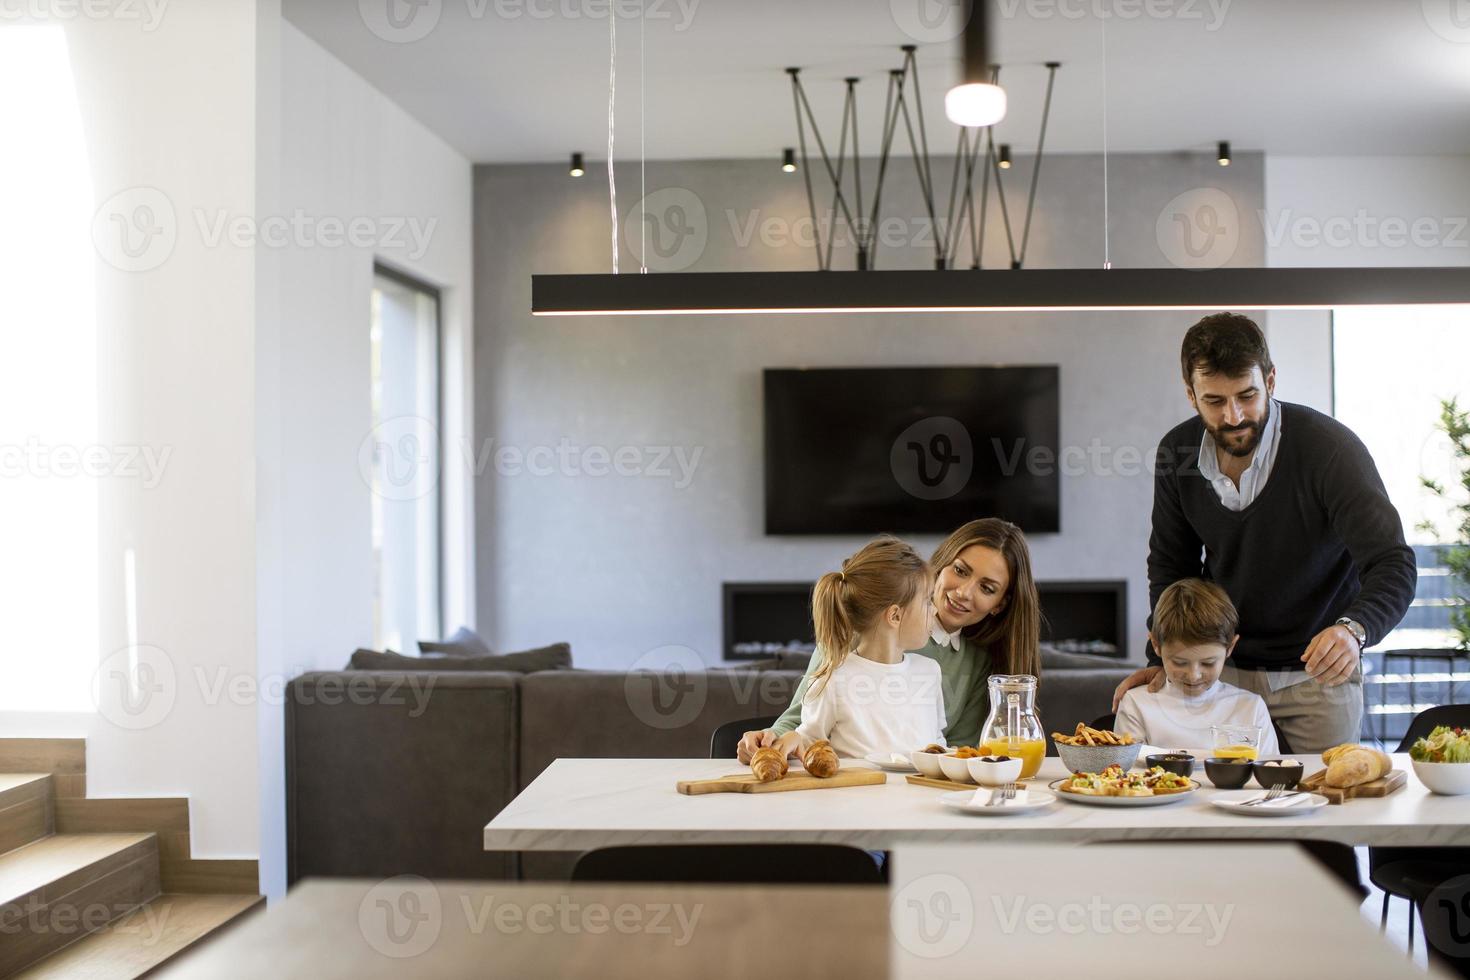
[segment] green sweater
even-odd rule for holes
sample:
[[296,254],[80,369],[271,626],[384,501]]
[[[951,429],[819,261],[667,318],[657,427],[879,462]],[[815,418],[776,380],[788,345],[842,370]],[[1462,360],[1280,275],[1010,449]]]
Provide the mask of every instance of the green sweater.
[[[977,745],[989,707],[987,682],[991,671],[988,650],[962,637],[959,652],[931,640],[925,647],[913,652],[936,660],[941,670],[943,696],[947,722],[944,733],[948,746]],[[806,672],[796,691],[791,704],[771,728],[777,737],[795,729],[801,722],[801,706],[814,673],[822,661],[819,649],[813,653]]]

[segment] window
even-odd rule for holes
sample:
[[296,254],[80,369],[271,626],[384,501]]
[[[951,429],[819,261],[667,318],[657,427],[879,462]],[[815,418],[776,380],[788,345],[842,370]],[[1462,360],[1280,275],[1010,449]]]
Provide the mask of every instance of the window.
[[373,631],[375,648],[415,654],[418,639],[437,639],[441,636],[440,575],[440,299],[438,290],[379,265],[375,270],[371,304],[372,504],[372,541],[374,572]]
[[[1441,400],[1458,397],[1461,408],[1470,407],[1470,376],[1464,368],[1470,360],[1470,306],[1413,306],[1409,307],[1360,307],[1335,310],[1333,320],[1335,416],[1359,436],[1372,454],[1390,496],[1403,521],[1406,540],[1414,547],[1420,570],[1419,592],[1405,621],[1382,646],[1388,648],[1453,646],[1456,638],[1449,628],[1448,583],[1434,545],[1453,539],[1457,524],[1448,506],[1423,488],[1419,477],[1427,476],[1455,489],[1461,482],[1447,437],[1437,430]],[[1423,527],[1426,521],[1440,531],[1439,536]]]
[[1448,438],[1437,430],[1441,401],[1457,397],[1462,408],[1470,404],[1470,378],[1463,369],[1470,352],[1470,306],[1424,307],[1367,307],[1335,310],[1333,321],[1335,415],[1361,438],[1375,460],[1390,497],[1403,521],[1406,540],[1413,546],[1418,570],[1417,592],[1402,623],[1364,657],[1365,736],[1391,748],[1397,744],[1414,715],[1432,705],[1464,700],[1460,692],[1470,677],[1464,670],[1465,657],[1410,652],[1453,648],[1458,642],[1449,620],[1456,591],[1437,545],[1455,538],[1457,526],[1449,506],[1421,486],[1421,475],[1456,489],[1460,481]]

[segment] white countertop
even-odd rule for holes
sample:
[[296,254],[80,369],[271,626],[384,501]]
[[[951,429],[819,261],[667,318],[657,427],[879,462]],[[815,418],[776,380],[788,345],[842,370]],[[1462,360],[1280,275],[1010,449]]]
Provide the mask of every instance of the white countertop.
[[[1049,842],[1167,839],[1254,838],[1315,838],[1357,845],[1470,846],[1470,797],[1432,796],[1415,777],[1407,755],[1395,755],[1395,767],[1407,771],[1407,787],[1383,799],[1358,799],[1289,817],[1265,818],[1231,814],[1207,804],[1214,792],[1199,766],[1194,775],[1203,787],[1191,797],[1160,807],[1116,809],[1082,805],[1061,799],[1042,812],[995,817],[972,816],[950,810],[939,803],[940,789],[908,784],[902,774],[889,774],[886,785],[752,795],[733,793],[685,796],[675,791],[678,780],[716,777],[749,770],[732,760],[688,759],[558,759],[484,828],[486,850],[582,850],[611,845],[740,842],[824,842],[887,850],[902,842],[1026,840]],[[1066,775],[1060,760],[1048,757],[1032,786]],[[1319,756],[1299,756],[1309,774],[1323,768]],[[867,763],[844,760],[843,765],[869,767]]]
[[1075,845],[1030,843],[1005,846],[903,844],[892,853],[890,976],[895,980],[972,980],[979,976],[1170,979],[1182,976],[1248,978],[1445,977],[1437,968],[1426,974],[1361,917],[1356,899],[1302,850],[1284,844],[1242,845],[1227,843],[1077,849]]

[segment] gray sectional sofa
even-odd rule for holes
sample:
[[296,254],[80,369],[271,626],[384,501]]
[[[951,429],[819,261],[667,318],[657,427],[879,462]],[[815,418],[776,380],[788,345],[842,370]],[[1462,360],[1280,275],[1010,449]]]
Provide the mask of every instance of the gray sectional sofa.
[[[708,757],[710,734],[724,722],[778,714],[788,705],[801,675],[782,664],[776,669],[731,668],[687,675],[566,669],[534,672],[349,670],[303,674],[289,684],[286,713],[288,875],[290,882],[313,876],[386,877],[401,874],[456,878],[561,878],[569,869],[572,855],[488,853],[481,848],[482,827],[557,757]],[[1104,659],[1044,651],[1038,710],[1049,730],[1091,721],[1109,711],[1111,691],[1132,666]]]

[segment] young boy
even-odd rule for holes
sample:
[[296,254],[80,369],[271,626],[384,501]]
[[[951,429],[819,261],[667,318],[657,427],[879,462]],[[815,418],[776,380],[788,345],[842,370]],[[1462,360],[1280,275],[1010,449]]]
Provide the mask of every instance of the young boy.
[[1167,683],[1155,694],[1143,687],[1129,689],[1118,708],[1114,730],[1132,734],[1149,744],[1166,748],[1208,749],[1214,746],[1212,727],[1235,724],[1261,727],[1260,756],[1277,755],[1278,742],[1265,702],[1260,696],[1218,680],[1224,665],[1237,642],[1238,615],[1228,595],[1218,585],[1197,578],[1177,581],[1164,591],[1155,607],[1150,638],[1162,661]]

